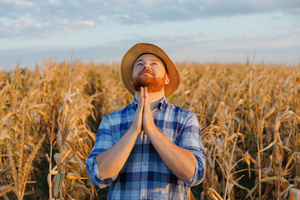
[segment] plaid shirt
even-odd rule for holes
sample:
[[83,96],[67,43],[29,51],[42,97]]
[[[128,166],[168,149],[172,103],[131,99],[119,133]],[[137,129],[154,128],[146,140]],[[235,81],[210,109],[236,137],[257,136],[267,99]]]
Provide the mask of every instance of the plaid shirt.
[[198,185],[204,179],[206,164],[206,157],[202,142],[199,124],[196,115],[192,112],[167,102],[165,98],[160,101],[157,107],[152,112],[155,123],[158,129],[174,143],[180,147],[187,149],[193,153],[197,160],[194,177],[190,179],[189,183],[185,183],[177,178],[164,163],[146,135],[142,132],[137,139],[130,155],[124,166],[118,175],[107,179],[103,179],[99,176],[96,158],[99,154],[107,150],[117,143],[120,138],[125,134],[130,127],[133,121],[137,107],[137,103],[134,97],[133,102],[124,108],[120,110],[107,115],[103,118],[97,133],[95,144],[86,162],[86,168],[89,174],[91,182],[96,186],[103,188],[109,186],[108,199],[124,199],[128,200],[139,199],[188,199],[189,193],[188,187]]

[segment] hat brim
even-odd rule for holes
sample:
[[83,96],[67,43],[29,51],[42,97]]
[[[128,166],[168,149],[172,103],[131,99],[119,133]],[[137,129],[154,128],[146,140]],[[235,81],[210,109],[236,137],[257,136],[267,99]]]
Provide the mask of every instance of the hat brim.
[[124,56],[121,62],[121,70],[122,80],[125,86],[132,95],[135,95],[135,90],[132,84],[131,85],[132,76],[132,72],[134,63],[139,56],[143,54],[147,54],[147,53],[156,55],[157,56],[161,59],[162,59],[166,66],[168,73],[169,78],[170,80],[169,84],[165,85],[164,89],[165,91],[165,96],[168,97],[172,95],[177,89],[179,85],[180,81],[180,77],[178,72],[174,64],[168,56],[162,49],[155,45],[147,43],[138,43],[128,50]]

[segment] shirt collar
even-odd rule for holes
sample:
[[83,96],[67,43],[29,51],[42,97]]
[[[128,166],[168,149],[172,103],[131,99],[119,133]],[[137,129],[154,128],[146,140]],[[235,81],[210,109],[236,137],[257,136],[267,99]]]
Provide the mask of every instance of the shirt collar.
[[[162,110],[162,109],[167,103],[166,97],[164,96],[159,102],[157,106],[157,109]],[[135,98],[136,97],[133,97],[132,104],[131,104],[134,109],[136,110],[138,106],[138,104]]]

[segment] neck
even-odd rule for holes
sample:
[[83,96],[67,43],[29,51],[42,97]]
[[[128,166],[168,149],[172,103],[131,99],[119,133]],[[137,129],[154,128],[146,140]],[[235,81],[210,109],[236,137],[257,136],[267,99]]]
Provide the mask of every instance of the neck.
[[[150,102],[150,107],[152,111],[156,106],[157,108],[157,105],[159,102],[164,96],[164,90],[154,93],[148,93],[148,95]],[[140,92],[136,92],[135,94],[135,98],[139,101],[139,95],[136,95]]]

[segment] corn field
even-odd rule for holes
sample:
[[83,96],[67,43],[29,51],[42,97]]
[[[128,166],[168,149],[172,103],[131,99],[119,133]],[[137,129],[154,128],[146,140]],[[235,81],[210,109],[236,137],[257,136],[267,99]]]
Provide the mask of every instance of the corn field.
[[[196,63],[176,63],[181,77],[180,87],[167,101],[191,110],[198,116],[207,158],[207,169],[204,183],[191,189],[196,199],[229,200],[242,199],[286,199],[291,189],[300,189],[300,65],[294,66],[263,64],[254,65],[248,60],[246,64]],[[85,162],[94,144],[97,129],[104,115],[122,108],[131,102],[133,97],[125,88],[122,83],[119,64],[102,64],[84,63],[80,61],[69,61],[59,62],[48,60],[33,70],[17,68],[9,72],[0,71],[0,141],[1,145],[0,176],[0,198],[5,199],[105,199],[107,190],[100,190],[91,185],[85,166]]]

